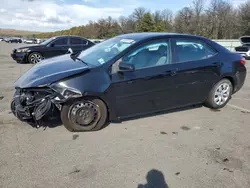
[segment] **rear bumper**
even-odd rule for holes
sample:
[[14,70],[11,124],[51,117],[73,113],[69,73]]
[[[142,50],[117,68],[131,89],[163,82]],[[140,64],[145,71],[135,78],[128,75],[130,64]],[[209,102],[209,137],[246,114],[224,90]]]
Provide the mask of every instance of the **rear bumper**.
[[234,81],[235,81],[234,88],[234,92],[232,93],[235,93],[241,89],[243,87],[245,80],[247,72],[245,66],[242,66],[236,73]]
[[27,61],[27,54],[25,53],[11,53],[11,57],[14,58],[12,59],[19,63],[26,63]]

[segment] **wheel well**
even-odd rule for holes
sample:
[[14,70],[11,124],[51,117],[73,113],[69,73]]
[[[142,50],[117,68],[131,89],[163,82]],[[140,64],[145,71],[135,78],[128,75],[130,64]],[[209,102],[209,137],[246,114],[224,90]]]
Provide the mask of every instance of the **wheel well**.
[[107,102],[102,98],[97,96],[86,95],[86,96],[81,97],[83,98],[87,99],[85,98],[90,99],[98,99],[102,101],[105,105],[106,106],[108,115],[107,115],[109,118],[110,111],[111,109]]
[[30,54],[34,53],[38,53],[41,54],[42,58],[43,56],[43,54],[41,52],[37,51],[32,51],[28,53],[27,56],[27,61],[29,61],[29,58]]
[[224,79],[228,79],[232,84],[233,90],[234,91],[235,86],[235,82],[233,78],[229,76],[225,76],[227,77],[224,77]]

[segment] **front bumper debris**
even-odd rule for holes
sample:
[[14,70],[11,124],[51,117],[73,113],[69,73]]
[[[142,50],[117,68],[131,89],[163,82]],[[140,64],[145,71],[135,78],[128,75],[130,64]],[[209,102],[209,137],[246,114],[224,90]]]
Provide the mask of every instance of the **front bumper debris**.
[[49,88],[41,89],[17,89],[14,95],[14,97],[11,104],[11,109],[14,115],[19,119],[23,121],[30,121],[35,123],[36,127],[40,127],[39,123],[43,118],[48,117],[52,115],[53,117],[54,113],[53,112],[57,110],[60,106],[54,99],[56,95],[56,93],[54,92]]

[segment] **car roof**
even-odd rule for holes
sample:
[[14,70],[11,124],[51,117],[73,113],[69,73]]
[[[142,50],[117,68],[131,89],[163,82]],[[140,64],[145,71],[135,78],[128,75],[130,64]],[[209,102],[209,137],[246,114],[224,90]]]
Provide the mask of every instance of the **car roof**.
[[196,39],[200,38],[204,38],[204,37],[193,35],[188,34],[172,33],[156,32],[145,32],[141,33],[132,33],[120,35],[118,37],[126,38],[128,39],[132,39],[137,41],[147,39],[162,37],[189,37],[198,38]]
[[70,37],[75,37],[84,39],[88,39],[80,36],[72,35],[59,35],[61,36],[56,36],[51,38],[57,38]]

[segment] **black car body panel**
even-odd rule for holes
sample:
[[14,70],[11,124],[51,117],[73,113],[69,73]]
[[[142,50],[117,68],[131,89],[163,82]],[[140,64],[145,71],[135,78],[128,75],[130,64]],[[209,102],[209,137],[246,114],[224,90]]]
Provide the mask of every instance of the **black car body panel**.
[[[49,96],[50,100],[60,109],[60,106],[70,99],[65,97],[67,90],[72,97],[93,97],[101,99],[107,106],[109,113],[109,120],[119,120],[125,118],[186,106],[194,104],[203,103],[214,84],[223,78],[227,78],[233,83],[235,93],[243,86],[246,75],[246,68],[241,62],[242,56],[231,52],[220,45],[203,37],[177,34],[151,33],[139,33],[135,34],[128,34],[119,36],[122,40],[133,41],[133,44],[104,63],[102,59],[97,60],[101,62],[99,65],[93,64],[87,66],[84,61],[84,53],[76,57],[83,58],[83,63],[79,60],[73,60],[71,55],[65,55],[50,59],[42,63],[36,65],[16,81],[15,87],[25,93],[32,89],[44,87],[46,91],[52,90],[53,92]],[[131,71],[120,71],[116,66],[120,59],[130,53],[144,45],[159,40],[163,40],[168,42],[171,55],[169,64],[158,66],[138,69]],[[184,62],[180,62],[180,58],[184,57],[177,54],[178,46],[175,46],[178,40],[195,40],[207,47],[204,52],[206,58]],[[89,51],[100,46],[104,45],[105,41],[87,50]],[[212,49],[213,53],[210,57],[208,49]],[[42,106],[49,106],[47,103]],[[193,48],[199,48],[198,45]],[[18,94],[19,99],[21,94]]]
[[[42,55],[43,58],[45,59],[61,55],[66,54],[69,48],[70,48],[75,52],[77,53],[82,51],[94,45],[94,43],[87,39],[81,37],[71,36],[59,36],[57,37],[53,37],[42,43],[37,45],[27,46],[25,46],[18,48],[13,49],[11,56],[13,59],[19,63],[24,63],[28,62],[28,56],[33,52],[37,52]],[[79,42],[75,44],[73,42]]]

